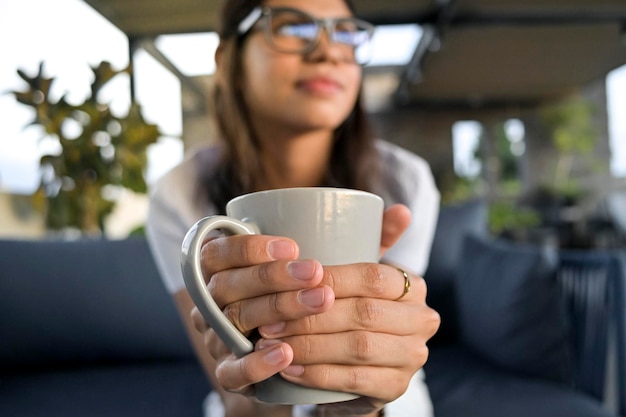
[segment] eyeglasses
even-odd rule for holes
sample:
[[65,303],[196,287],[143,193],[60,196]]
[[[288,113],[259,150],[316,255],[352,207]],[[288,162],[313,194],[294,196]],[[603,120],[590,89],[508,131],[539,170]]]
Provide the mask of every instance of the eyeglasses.
[[258,6],[238,25],[238,32],[240,36],[247,34],[260,20],[268,44],[277,51],[286,53],[307,54],[313,51],[318,44],[322,34],[322,29],[326,29],[327,36],[330,41],[345,49],[347,61],[354,62],[361,65],[366,64],[371,57],[371,41],[375,28],[372,24],[355,18],[331,18],[319,19],[303,11],[292,8],[272,8]]

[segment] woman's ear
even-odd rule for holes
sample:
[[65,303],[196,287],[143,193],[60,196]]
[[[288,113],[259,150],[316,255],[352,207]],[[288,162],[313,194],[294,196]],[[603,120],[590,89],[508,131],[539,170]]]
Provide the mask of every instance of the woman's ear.
[[217,67],[220,67],[221,63],[221,60],[223,52],[223,45],[221,42],[217,45],[219,46],[216,48],[214,59],[215,57],[215,62]]

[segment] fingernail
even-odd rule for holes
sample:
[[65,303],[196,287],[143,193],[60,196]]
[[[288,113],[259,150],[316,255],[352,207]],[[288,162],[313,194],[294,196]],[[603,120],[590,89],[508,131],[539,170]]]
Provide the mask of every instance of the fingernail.
[[289,263],[287,267],[288,272],[294,279],[301,280],[309,280],[313,277],[316,267],[315,262],[311,260],[304,260],[300,261],[294,261]]
[[325,293],[323,288],[313,288],[315,289],[303,290],[298,293],[298,299],[300,302],[302,304],[309,307],[318,307],[324,304],[325,297]]
[[268,252],[270,256],[274,259],[293,259],[295,255],[295,249],[293,243],[288,241],[280,240],[274,240],[268,243]]
[[271,365],[277,365],[281,363],[285,358],[285,354],[284,354],[282,346],[279,346],[275,348],[266,353],[263,357],[266,362]]
[[303,375],[304,371],[304,367],[300,365],[290,365],[282,371],[285,374],[291,376],[298,377]]
[[262,339],[258,341],[257,346],[257,350],[262,350],[267,348],[271,346],[274,346],[278,344],[282,343],[282,341],[278,339]]
[[266,325],[259,328],[259,330],[262,334],[266,336],[270,336],[281,333],[284,330],[286,323],[284,322],[274,324],[270,325]]

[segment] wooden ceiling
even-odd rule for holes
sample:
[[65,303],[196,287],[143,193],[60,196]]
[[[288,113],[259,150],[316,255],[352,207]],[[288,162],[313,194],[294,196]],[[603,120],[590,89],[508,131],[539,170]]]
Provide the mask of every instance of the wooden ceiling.
[[[423,25],[425,33],[410,63],[405,67],[387,69],[399,73],[400,80],[397,96],[404,102],[437,105],[471,106],[525,103],[545,100],[567,94],[592,81],[605,77],[608,72],[626,63],[626,0],[395,0],[388,2],[377,0],[354,0],[359,16],[376,24],[417,23]],[[154,38],[162,34],[214,31],[222,0],[84,0],[132,39]]]

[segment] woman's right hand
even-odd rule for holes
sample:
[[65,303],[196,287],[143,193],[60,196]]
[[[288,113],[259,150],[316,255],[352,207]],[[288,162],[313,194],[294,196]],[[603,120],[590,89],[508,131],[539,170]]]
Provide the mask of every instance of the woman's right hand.
[[[322,266],[315,260],[298,260],[298,246],[294,241],[286,238],[260,235],[238,235],[212,239],[204,244],[201,253],[202,271],[211,295],[227,317],[243,334],[248,335],[255,329],[261,326],[292,320],[328,311],[334,302],[334,294],[330,286],[319,286],[323,276]],[[198,310],[194,308],[192,314],[194,325],[203,335],[204,343],[209,353],[217,361],[216,378],[225,390],[250,396],[254,396],[253,385],[272,376],[288,367],[293,359],[292,347],[283,342],[264,341],[264,348],[253,352],[241,358],[236,357],[205,322]]]

